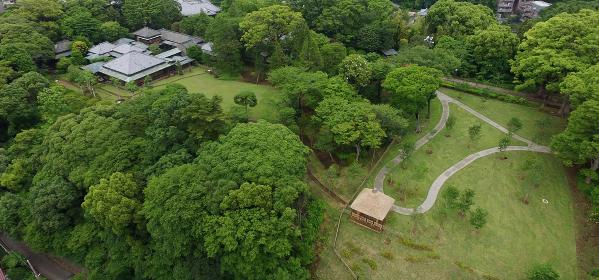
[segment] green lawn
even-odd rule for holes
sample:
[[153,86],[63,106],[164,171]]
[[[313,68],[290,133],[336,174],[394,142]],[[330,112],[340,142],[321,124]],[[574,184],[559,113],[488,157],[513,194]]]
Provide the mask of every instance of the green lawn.
[[374,161],[369,151],[367,156],[361,157],[360,166],[362,167],[357,170],[350,169],[346,166],[340,166],[339,175],[337,178],[329,179],[325,174],[325,168],[313,154],[309,163],[315,176],[324,184],[332,187],[335,192],[349,201],[359,188],[365,175],[369,177],[365,184],[367,186],[371,185],[377,172],[386,163],[398,154],[401,144],[405,142],[414,142],[428,132],[432,130],[441,117],[442,108],[439,100],[435,98],[431,105],[431,115],[429,119],[423,118],[421,125],[422,132],[418,134],[415,133],[415,127],[410,127],[407,134],[398,141],[394,141],[390,147],[382,147],[375,151]]
[[[466,220],[452,211],[442,220],[440,213],[441,204],[437,204],[429,213],[414,217],[390,213],[384,233],[378,234],[350,222],[346,214],[341,225],[338,249],[347,261],[367,279],[408,279],[484,279],[484,275],[496,277],[486,279],[524,279],[526,271],[535,263],[550,262],[561,275],[562,279],[576,279],[576,250],[572,201],[565,177],[564,170],[559,161],[551,156],[525,152],[508,152],[508,160],[500,160],[495,156],[480,159],[451,178],[449,182],[461,189],[468,187],[476,190],[475,206],[488,210],[490,214],[488,222],[483,229],[477,232]],[[546,175],[538,188],[531,187],[522,179],[521,162],[532,157],[540,158]],[[364,257],[376,262],[376,269],[371,269],[364,261]],[[527,187],[530,191],[528,205],[521,200]],[[550,203],[542,204],[541,198],[547,199]],[[418,246],[409,244],[410,240]]]
[[[468,187],[476,191],[475,206],[488,210],[490,214],[486,225],[481,231],[476,230],[453,210],[444,211],[442,204],[438,203],[426,214],[415,216],[405,216],[389,212],[384,233],[375,233],[349,221],[349,215],[343,215],[337,247],[342,257],[362,279],[524,279],[527,271],[533,264],[548,262],[560,273],[562,279],[577,279],[576,239],[573,203],[564,168],[559,160],[551,155],[528,152],[507,152],[508,160],[503,160],[496,154],[478,160],[451,177],[445,185],[453,185],[462,190]],[[442,131],[401,165],[393,169],[385,185],[385,192],[394,197],[398,205],[410,207],[419,205],[425,197],[432,181],[446,169],[471,153],[497,146],[499,140],[504,134],[451,103],[449,113],[457,119],[452,132]],[[501,124],[506,124],[512,116],[518,117],[525,126],[519,134],[547,145],[551,135],[562,129],[564,124],[561,119],[547,115],[535,108],[490,100],[483,102],[479,97],[442,90]],[[332,244],[325,244],[315,275],[319,279],[348,279],[337,275],[344,266],[333,253]],[[543,177],[538,187],[533,187],[522,168],[523,162],[535,158],[540,160]],[[482,139],[470,144],[467,128],[474,123],[482,123]],[[438,102],[433,108],[433,115],[425,130],[430,130],[438,120],[441,110]],[[535,121],[547,117],[551,126],[542,136]],[[324,228],[323,236],[334,236],[335,228],[327,224]],[[396,155],[397,143],[384,158],[384,163]],[[411,142],[425,134],[406,136]],[[327,215],[338,213],[332,206]],[[524,196],[528,196],[528,205],[523,202]],[[511,145],[524,145],[514,140]],[[550,203],[544,204],[541,199],[547,199]]]
[[198,92],[203,93],[209,96],[220,95],[223,99],[222,105],[226,111],[234,104],[233,97],[238,93],[246,90],[253,91],[256,95],[258,99],[258,105],[250,110],[250,116],[254,119],[276,120],[278,115],[276,108],[277,103],[280,101],[279,91],[272,87],[263,85],[258,85],[251,83],[233,80],[220,80],[207,73],[205,68],[201,67],[194,67],[190,71],[186,70],[183,76],[174,76],[161,80],[156,81],[152,84],[157,88],[165,87],[167,84],[176,83],[183,85],[191,92]]
[[[416,207],[424,200],[432,182],[448,168],[474,152],[498,146],[499,139],[506,135],[502,132],[485,123],[456,105],[450,103],[450,115],[455,118],[455,126],[451,131],[443,130],[434,138],[397,166],[393,167],[386,179],[384,187],[384,192],[395,198],[397,204],[406,207]],[[467,128],[476,124],[482,124],[481,138],[474,142],[470,141]],[[514,139],[511,145],[523,145],[525,144]]]
[[[550,115],[542,111],[537,107],[512,104],[492,99],[485,100],[481,97],[450,89],[441,88],[440,91],[452,97],[457,99],[500,124],[507,127],[507,124],[512,117],[518,117],[523,125],[522,129],[516,133],[526,138],[534,141],[540,144],[546,145],[550,144],[550,137],[564,130],[566,123],[565,119],[555,116]],[[543,130],[538,123],[540,121],[545,121],[547,124]]]

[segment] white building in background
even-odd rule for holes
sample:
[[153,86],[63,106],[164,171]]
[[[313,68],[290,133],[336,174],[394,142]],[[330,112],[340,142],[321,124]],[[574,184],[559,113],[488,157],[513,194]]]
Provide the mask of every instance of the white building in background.
[[212,16],[216,15],[216,14],[222,10],[217,6],[213,4],[208,0],[176,0],[181,6],[181,12],[183,16],[190,16],[202,13]]

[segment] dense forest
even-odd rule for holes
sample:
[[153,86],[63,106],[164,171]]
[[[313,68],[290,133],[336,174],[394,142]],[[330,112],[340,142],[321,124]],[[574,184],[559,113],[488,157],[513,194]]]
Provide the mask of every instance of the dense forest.
[[[495,1],[398,1],[399,9],[387,0],[231,0],[215,1],[224,10],[213,18],[204,14],[182,18],[175,0],[23,0],[0,15],[0,230],[34,248],[68,258],[86,268],[86,279],[310,279],[309,267],[315,260],[323,207],[310,193],[305,181],[307,160],[311,150],[327,153],[332,160],[347,166],[413,129],[417,131],[446,75],[501,85],[509,84],[543,100],[560,99],[560,114],[570,119],[566,130],[553,139],[552,148],[566,165],[578,165],[587,185],[585,190],[594,205],[590,218],[599,224],[599,68],[599,6],[596,1],[561,1],[543,12],[539,19],[499,24],[493,13]],[[133,99],[118,104],[66,89],[54,81],[55,73],[87,63],[84,52],[94,44],[123,37],[143,26],[166,28],[204,38],[214,43],[214,56],[197,55],[195,60],[211,67],[220,78],[250,77],[254,81],[271,84],[283,94],[277,121],[247,120],[222,108],[222,100],[175,84],[159,89],[144,86]],[[54,61],[53,44],[63,39],[73,40],[73,56]],[[412,17],[407,11],[430,7],[426,17]],[[379,52],[394,48],[400,53],[386,58]],[[73,73],[87,84],[87,72]]]

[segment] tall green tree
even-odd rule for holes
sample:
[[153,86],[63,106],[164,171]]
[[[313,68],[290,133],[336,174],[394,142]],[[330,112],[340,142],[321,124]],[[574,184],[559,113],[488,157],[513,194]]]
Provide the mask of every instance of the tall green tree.
[[303,34],[296,34],[305,27],[306,24],[301,14],[292,10],[288,6],[278,5],[274,5],[266,7],[254,12],[247,14],[239,24],[239,26],[243,33],[241,40],[247,49],[258,47],[271,47],[277,43],[281,43],[282,38],[290,38],[288,40],[293,36],[303,36]]
[[[552,140],[551,148],[563,160],[566,165],[579,164],[585,164],[589,163],[589,169],[591,173],[596,173],[599,168],[599,140],[597,133],[599,130],[599,123],[596,121],[599,116],[599,100],[595,100],[591,99],[581,104],[571,115],[565,131],[555,136]],[[587,176],[586,182],[590,184],[592,176]]]
[[89,216],[104,228],[112,230],[116,234],[122,234],[134,231],[136,226],[143,226],[143,218],[140,213],[142,206],[141,194],[142,189],[135,181],[132,175],[116,172],[111,175],[109,179],[101,179],[99,184],[92,186],[85,197],[81,206]]
[[340,97],[331,97],[323,100],[316,109],[316,118],[329,128],[334,138],[335,142],[339,145],[345,145],[354,146],[356,150],[356,160],[359,159],[361,148],[365,147],[370,148],[378,148],[381,144],[382,140],[385,136],[385,132],[381,127],[380,123],[371,107],[367,102],[361,101],[352,102]]
[[427,27],[428,32],[435,35],[435,37],[440,37],[443,35],[448,35],[457,38],[473,34],[478,30],[483,30],[496,23],[493,12],[490,8],[483,6],[465,2],[450,0],[440,0],[430,7],[428,14],[425,19],[425,23]]
[[[560,93],[566,96],[570,103],[575,108],[587,100],[592,99],[599,100],[599,64],[597,64],[578,72],[568,74],[560,85]],[[564,108],[563,113],[565,114],[569,112],[569,108]]]
[[417,122],[416,131],[420,133],[420,111],[428,104],[430,109],[430,102],[435,95],[436,90],[441,86],[441,72],[435,69],[419,66],[409,66],[394,69],[388,74],[383,83],[383,87],[391,93],[390,101],[391,105],[408,113],[415,114]]
[[506,80],[510,73],[509,61],[514,57],[518,43],[518,36],[512,32],[509,27],[495,24],[486,29],[477,31],[472,35],[467,37],[466,40],[471,50],[473,63],[476,67],[477,76],[479,79],[496,80]]
[[179,4],[176,0],[122,0],[122,6],[121,10],[125,21],[131,29],[136,29],[144,26],[148,26],[157,28],[162,27],[169,27],[172,23],[177,21],[182,17],[180,12],[181,8]]
[[372,73],[372,69],[370,64],[363,55],[355,54],[351,54],[343,59],[339,65],[339,71],[340,75],[344,76],[349,83],[357,87],[362,87],[367,85],[370,81]]
[[517,89],[538,89],[539,96],[548,97],[547,91],[558,92],[560,84],[568,74],[584,70],[599,62],[599,55],[593,50],[599,48],[599,42],[595,39],[599,31],[596,27],[599,23],[599,11],[584,10],[575,14],[560,14],[546,21],[535,25],[528,31],[518,47],[518,51],[512,64],[512,72],[516,75],[515,80],[518,84]]

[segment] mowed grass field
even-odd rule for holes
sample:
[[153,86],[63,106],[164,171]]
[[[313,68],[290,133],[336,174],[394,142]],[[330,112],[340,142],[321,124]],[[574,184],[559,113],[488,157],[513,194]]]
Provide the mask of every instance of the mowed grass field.
[[[493,99],[484,99],[478,96],[473,95],[450,89],[442,88],[438,90],[458,100],[483,114],[506,128],[509,121],[512,117],[516,117],[522,122],[523,126],[517,133],[523,137],[543,145],[549,145],[552,136],[564,130],[566,125],[565,119],[542,112],[538,107],[532,106],[526,106],[508,103]],[[545,122],[544,129],[540,126],[539,122]]]
[[209,74],[205,68],[198,66],[184,71],[184,75],[178,75],[155,81],[152,85],[156,88],[162,88],[169,84],[177,83],[186,87],[189,92],[198,92],[210,97],[216,95],[221,96],[223,100],[222,102],[223,110],[228,111],[234,104],[234,96],[243,91],[253,91],[256,95],[258,100],[258,104],[255,108],[250,108],[250,117],[255,120],[259,119],[276,120],[278,117],[277,105],[281,98],[279,91],[273,87],[264,85],[260,85],[234,80],[220,80]]
[[[488,223],[478,232],[469,223],[467,217],[462,218],[454,211],[449,211],[445,217],[440,215],[442,204],[437,204],[430,212],[413,217],[390,213],[383,233],[379,234],[352,223],[347,214],[342,218],[338,246],[340,253],[353,269],[367,279],[524,279],[532,264],[550,262],[564,279],[576,279],[576,255],[575,232],[572,203],[563,168],[552,156],[523,152],[508,152],[508,160],[499,160],[496,155],[478,160],[455,175],[447,182],[462,190],[467,187],[476,191],[475,206],[489,210]],[[547,174],[537,188],[528,186],[527,181],[521,179],[521,162],[534,157],[540,158],[541,165]],[[526,189],[530,189],[529,204],[522,203],[522,198]],[[327,274],[323,279],[341,279]],[[543,198],[549,200],[548,205],[541,202]],[[376,264],[373,270],[370,261]],[[327,271],[326,266],[319,269]]]
[[[473,153],[486,149],[498,146],[499,140],[505,137],[504,133],[487,124],[454,104],[449,103],[450,114],[455,120],[455,124],[452,130],[445,129],[400,164],[392,168],[385,181],[384,188],[385,193],[395,198],[397,204],[403,207],[417,207],[424,200],[432,182],[448,168]],[[481,125],[480,139],[474,141],[470,140],[468,131],[469,127],[477,124]],[[525,145],[525,144],[512,138],[512,145]]]
[[[361,279],[525,279],[527,271],[536,263],[550,263],[563,279],[577,279],[576,230],[572,197],[563,165],[555,156],[528,152],[507,152],[505,161],[497,154],[479,159],[450,178],[445,185],[452,185],[461,190],[471,188],[476,192],[473,209],[479,206],[489,212],[487,224],[479,231],[469,224],[468,215],[462,217],[453,210],[444,209],[443,203],[438,203],[427,213],[415,216],[405,216],[389,212],[384,233],[376,233],[350,222],[348,214],[342,215],[337,246],[340,256]],[[450,105],[450,114],[457,119],[451,132],[442,131],[389,175],[393,184],[385,183],[385,192],[396,199],[396,204],[409,207],[419,205],[426,196],[430,183],[448,167],[474,152],[497,146],[503,133],[489,126],[455,105]],[[517,134],[544,144],[549,144],[551,135],[558,133],[564,126],[563,120],[544,113],[535,108],[491,100],[484,101],[479,97],[457,92],[442,91],[446,93],[503,125],[512,117],[518,117],[525,126]],[[317,279],[349,279],[346,274],[339,274],[345,265],[333,254],[332,243],[336,227],[326,226],[322,235],[328,237],[315,273]],[[525,161],[536,159],[544,175],[535,187],[523,167]],[[467,128],[474,123],[482,123],[482,138],[470,144]],[[336,221],[339,212],[336,207],[330,205],[327,218]],[[427,129],[433,128],[438,120],[433,105],[433,116]],[[537,125],[537,119],[546,119],[550,124],[544,128]],[[382,162],[386,162],[397,153],[392,149]],[[424,133],[410,137],[415,141]],[[511,145],[524,145],[515,140]],[[407,192],[402,191],[401,185],[407,186]],[[526,195],[528,203],[523,202]]]

